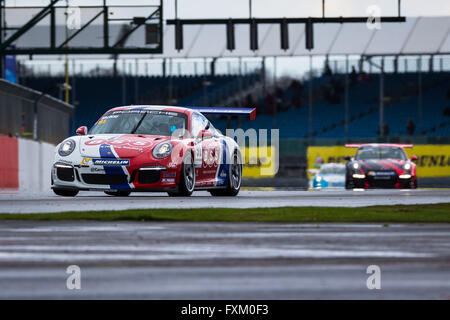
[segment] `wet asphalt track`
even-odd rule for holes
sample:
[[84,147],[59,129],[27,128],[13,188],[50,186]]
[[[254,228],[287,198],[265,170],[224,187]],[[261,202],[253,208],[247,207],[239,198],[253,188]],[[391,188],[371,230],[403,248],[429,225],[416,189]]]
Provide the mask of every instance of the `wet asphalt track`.
[[[450,299],[450,224],[389,224],[316,224],[206,223],[63,222],[4,221],[0,223],[0,299],[26,298],[53,299],[108,299],[377,299]],[[75,264],[81,268],[81,290],[66,290],[66,267]],[[366,286],[368,265],[378,265],[381,269],[381,290],[369,290]]]
[[[109,299],[357,299],[450,299],[450,224],[297,224],[229,223],[79,222],[0,221],[0,299],[28,298],[37,299]],[[0,212],[39,212],[141,208],[250,207],[295,206],[359,206],[387,204],[407,204],[449,202],[450,190],[394,190],[309,192],[292,190],[264,191],[243,190],[237,198],[212,198],[205,192],[196,192],[192,198],[170,198],[163,194],[137,194],[127,198],[116,198],[97,193],[82,193],[76,198],[57,197],[52,194],[27,194],[4,192],[0,194]],[[82,274],[81,290],[66,290],[66,267],[74,264],[80,266]],[[378,265],[381,269],[381,290],[369,290],[366,286],[368,265]]]
[[341,190],[305,191],[291,190],[242,190],[237,197],[213,197],[207,192],[194,192],[193,196],[186,198],[173,198],[164,193],[134,193],[129,197],[120,198],[108,196],[101,192],[80,192],[78,196],[73,198],[56,196],[50,191],[46,193],[38,194],[11,192],[0,192],[0,213],[34,213],[70,211],[115,210],[163,208],[205,208],[216,207],[239,208],[268,207],[297,206],[324,206],[329,207],[336,206],[355,207],[379,205],[406,204],[422,204],[450,202],[450,189],[387,190],[369,190],[363,191]]

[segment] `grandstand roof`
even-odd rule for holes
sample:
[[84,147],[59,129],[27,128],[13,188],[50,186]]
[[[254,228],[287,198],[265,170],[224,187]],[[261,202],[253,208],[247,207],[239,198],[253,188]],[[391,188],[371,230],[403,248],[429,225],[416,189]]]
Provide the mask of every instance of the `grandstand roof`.
[[[324,55],[409,55],[450,54],[450,16],[443,17],[408,17],[404,23],[382,23],[380,30],[369,30],[365,23],[351,23],[345,24],[333,23],[321,24],[317,22],[314,26],[314,48],[311,52],[305,49],[305,24],[289,24],[289,50],[283,51],[280,47],[280,26],[276,24],[262,24],[258,25],[259,45],[259,50],[254,52],[249,49],[249,25],[235,24],[236,50],[231,52],[226,49],[226,30],[225,25],[184,25],[184,49],[179,52],[175,50],[174,26],[165,24],[164,29],[164,36],[163,55],[157,54],[151,56],[157,58],[190,58],[235,57],[290,56]],[[36,47],[42,47],[43,40],[49,38],[48,26],[38,25],[26,33],[15,43],[19,47],[27,46]],[[102,35],[102,26],[94,24],[71,41],[68,45],[82,46],[88,44],[101,45],[99,39]],[[125,47],[145,47],[145,28],[140,27],[127,40]],[[121,24],[110,24],[110,42],[119,34]],[[57,26],[57,34],[64,34],[64,26]]]
[[164,34],[164,56],[176,58],[211,57],[267,56],[300,56],[312,54],[317,55],[391,55],[446,54],[450,53],[450,16],[444,17],[409,17],[405,23],[382,23],[380,30],[369,30],[365,24],[361,23],[339,24],[314,24],[314,48],[311,52],[305,49],[305,29],[304,24],[295,24],[289,25],[289,39],[290,49],[286,51],[280,50],[280,26],[275,24],[258,25],[259,45],[259,50],[255,52],[249,51],[249,25],[235,25],[236,49],[232,52],[226,50],[225,26],[217,25],[188,25],[184,26],[184,50],[177,52],[174,47],[174,26],[165,25]]

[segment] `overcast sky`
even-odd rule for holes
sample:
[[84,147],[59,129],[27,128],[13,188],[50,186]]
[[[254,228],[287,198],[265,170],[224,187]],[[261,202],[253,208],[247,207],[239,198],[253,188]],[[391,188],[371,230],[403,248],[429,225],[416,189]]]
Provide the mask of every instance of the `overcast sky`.
[[[178,0],[178,10],[180,18],[221,17],[248,17],[249,11],[249,0]],[[321,16],[321,10],[322,0],[252,0],[253,4],[253,16],[258,17],[294,17]],[[366,15],[366,8],[371,5],[378,5],[381,9],[383,15],[397,15],[397,0],[326,0],[326,16],[335,16]],[[409,16],[435,16],[450,15],[450,0],[402,0],[402,14]],[[43,5],[48,4],[49,0],[6,0],[7,5]],[[108,0],[108,4],[112,5],[116,4],[142,4],[159,3],[159,0]],[[173,18],[174,14],[174,6],[175,0],[164,0],[165,12],[165,18]],[[71,5],[91,5],[102,4],[104,0],[70,0]],[[60,0],[63,5],[65,0]]]
[[[178,14],[180,18],[236,18],[249,17],[249,0],[178,0]],[[252,0],[252,8],[253,17],[299,17],[322,16],[322,0]],[[326,16],[367,16],[367,8],[372,5],[380,6],[382,16],[397,15],[397,0],[326,0]],[[409,17],[414,16],[450,16],[450,0],[402,0],[401,10],[402,14]],[[308,67],[307,63],[303,60],[299,63],[297,58],[287,59],[278,60],[278,74],[302,74]],[[108,5],[142,4],[140,5],[159,4],[159,0],[108,0]],[[21,6],[26,5],[40,6],[48,4],[50,0],[5,0],[8,6],[16,5]],[[174,19],[174,6],[175,0],[164,0],[164,19]],[[102,5],[104,0],[70,0],[69,3],[74,6],[93,5]],[[319,67],[323,62],[319,59],[315,59],[314,67]],[[63,6],[67,1],[61,0],[60,2]],[[269,61],[268,70],[272,69]],[[136,9],[137,17],[140,12]]]

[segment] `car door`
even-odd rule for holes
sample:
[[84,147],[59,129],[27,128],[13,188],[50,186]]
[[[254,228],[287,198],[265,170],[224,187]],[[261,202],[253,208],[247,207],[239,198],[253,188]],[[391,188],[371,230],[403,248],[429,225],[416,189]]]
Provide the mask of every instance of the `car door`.
[[[214,128],[210,126],[210,122],[202,115],[195,112],[192,116],[192,135],[194,138],[195,160],[196,172],[196,187],[205,187],[214,186],[216,181],[216,175],[218,167],[220,152],[219,140],[216,135]],[[212,136],[202,139],[197,138],[201,130],[208,130]]]

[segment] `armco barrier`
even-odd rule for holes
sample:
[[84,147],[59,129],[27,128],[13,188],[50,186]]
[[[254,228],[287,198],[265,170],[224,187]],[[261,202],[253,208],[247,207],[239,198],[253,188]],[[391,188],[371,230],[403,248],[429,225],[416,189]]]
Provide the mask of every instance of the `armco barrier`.
[[74,111],[74,107],[50,96],[43,96],[41,92],[36,91],[29,88],[0,79],[0,134],[18,137],[24,137],[33,138],[34,128],[34,120],[35,108],[37,112],[37,137],[39,141],[44,141],[50,143],[57,144],[68,136],[69,132],[69,125],[70,118]]
[[53,159],[55,146],[48,143],[24,139],[19,139],[8,137],[0,137],[0,150],[3,150],[0,154],[0,189],[17,189],[23,191],[38,192],[50,190],[50,175]]

